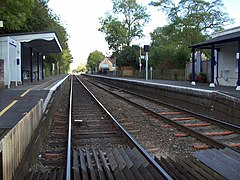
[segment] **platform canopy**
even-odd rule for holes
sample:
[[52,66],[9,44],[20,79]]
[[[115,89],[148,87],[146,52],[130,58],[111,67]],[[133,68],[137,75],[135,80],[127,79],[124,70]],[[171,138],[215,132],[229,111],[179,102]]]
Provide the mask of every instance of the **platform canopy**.
[[8,34],[3,36],[8,36],[17,41],[25,44],[44,54],[58,53],[62,52],[62,48],[59,42],[56,32],[53,31],[49,32],[32,32],[24,33]]
[[196,44],[195,44],[191,46],[192,48],[203,49],[210,49],[212,44],[216,45],[221,44],[233,42],[237,42],[239,40],[240,36],[240,27],[238,27],[227,31],[223,31],[219,33],[218,33],[214,36],[213,34],[213,38],[209,40]]

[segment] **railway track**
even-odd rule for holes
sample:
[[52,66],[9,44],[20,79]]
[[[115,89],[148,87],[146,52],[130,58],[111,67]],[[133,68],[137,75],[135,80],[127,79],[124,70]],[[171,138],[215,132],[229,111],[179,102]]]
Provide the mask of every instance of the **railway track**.
[[93,95],[78,78],[73,78],[72,83],[71,94],[73,98],[68,101],[68,96],[64,96],[64,101],[60,109],[55,112],[55,117],[53,121],[53,125],[38,156],[37,164],[32,168],[36,170],[30,172],[25,179],[39,179],[43,178],[64,179],[77,179],[81,178],[104,179],[132,179],[132,177],[139,179],[172,179],[161,167],[130,135],[114,118],[98,100]]
[[[149,122],[150,125],[153,124],[160,127],[158,128],[171,128],[175,127],[179,130],[173,132],[173,137],[184,138],[191,136],[197,138],[204,143],[196,143],[191,146],[196,149],[204,149],[212,147],[221,148],[227,147],[239,152],[240,148],[240,130],[238,126],[233,125],[214,119],[207,117],[178,108],[172,106],[168,104],[164,104],[155,99],[151,99],[147,97],[134,93],[112,86],[98,82],[94,81],[93,84],[118,97],[134,105],[155,116],[154,122]],[[164,121],[164,124],[160,123],[160,121]]]

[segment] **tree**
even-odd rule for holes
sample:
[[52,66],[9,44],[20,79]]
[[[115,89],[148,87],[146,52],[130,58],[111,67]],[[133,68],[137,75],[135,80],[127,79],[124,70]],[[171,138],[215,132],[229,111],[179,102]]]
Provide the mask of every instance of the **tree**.
[[28,17],[32,15],[32,9],[34,4],[34,0],[1,0],[0,11],[0,17],[3,22],[4,22],[4,26],[2,29],[2,33],[10,33],[14,31],[21,31],[21,30],[26,22],[27,18]]
[[96,50],[95,51],[89,54],[87,61],[87,68],[89,68],[93,74],[94,71],[96,67],[97,69],[97,67],[104,58],[104,57],[103,53]]
[[82,63],[80,63],[80,64],[75,71],[78,72],[76,73],[86,72],[86,66]]
[[157,1],[153,1],[149,4],[158,7],[167,14],[168,20],[171,24],[175,25],[177,29],[183,32],[186,31],[189,33],[189,29],[201,32],[206,33],[213,30],[216,31],[222,29],[225,25],[233,23],[233,19],[229,18],[227,13],[224,10],[224,5],[222,1],[223,0],[181,0],[177,5],[171,0],[159,0]]
[[196,43],[204,41],[208,38],[211,31],[216,31],[222,29],[226,24],[234,22],[231,18],[229,18],[227,13],[223,11],[224,6],[221,0],[182,0],[176,5],[173,0],[159,0],[157,1],[153,1],[149,4],[159,8],[167,14],[169,24],[163,27],[155,29],[153,33],[151,33],[152,43],[151,51],[150,52],[150,56],[154,65],[163,68],[184,68],[187,61],[189,61],[189,57],[190,49],[188,49],[188,46]]
[[151,33],[150,34],[152,41],[150,50],[149,54],[150,58],[150,64],[154,67],[160,69],[181,69],[185,68],[185,65],[189,58],[190,49],[183,43],[179,42],[177,36],[178,36],[174,28],[172,28],[170,24],[166,26],[157,28]]
[[59,17],[52,13],[52,11],[48,6],[48,0],[1,0],[0,11],[0,17],[4,22],[4,27],[0,29],[2,29],[2,33],[30,32],[43,31],[55,31],[61,44],[63,51],[61,54],[48,55],[46,56],[45,67],[47,69],[51,69],[52,63],[57,64],[60,60],[62,65],[61,64],[62,69],[61,72],[65,73],[69,70],[70,64],[72,61],[72,56],[69,49],[68,44],[68,35],[64,26],[63,26]]
[[117,52],[121,49],[126,46],[130,46],[130,44],[134,38],[141,38],[143,35],[143,28],[146,23],[149,22],[149,15],[146,11],[146,7],[143,6],[136,3],[136,0],[112,0],[113,4],[113,11],[111,14],[110,12],[106,13],[106,17],[104,18],[100,18],[101,29],[100,27],[99,30],[100,31],[106,34],[106,38],[105,38],[109,45],[109,48]]
[[139,46],[134,45],[132,46],[128,46],[124,47],[120,53],[117,57],[117,66],[131,66],[136,69],[138,68],[139,54]]

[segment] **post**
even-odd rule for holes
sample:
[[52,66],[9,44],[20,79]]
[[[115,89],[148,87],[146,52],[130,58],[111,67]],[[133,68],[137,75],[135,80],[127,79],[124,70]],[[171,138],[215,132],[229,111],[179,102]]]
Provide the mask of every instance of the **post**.
[[215,87],[214,80],[214,67],[215,63],[214,48],[214,44],[212,44],[211,47],[211,72],[210,83],[209,87]]
[[141,73],[141,65],[142,67],[141,60],[141,46],[139,44],[140,49],[139,60],[139,69]]
[[192,80],[191,85],[196,85],[195,78],[195,49],[196,48],[192,47]]
[[238,40],[238,51],[236,55],[236,58],[238,62],[238,78],[236,90],[240,90],[240,37]]
[[37,52],[37,81],[39,81],[39,56],[40,56],[39,52]]
[[153,77],[153,69],[154,68],[150,67],[150,78],[152,81]]
[[145,56],[146,64],[146,80],[148,80],[148,52],[146,52],[146,58]]
[[30,49],[30,55],[29,53],[30,57],[30,82],[33,82],[33,74],[32,76],[33,70],[33,48],[32,47],[28,48]]
[[146,80],[148,80],[148,55],[149,49],[149,45],[144,45],[144,50],[146,53],[145,59],[146,61]]

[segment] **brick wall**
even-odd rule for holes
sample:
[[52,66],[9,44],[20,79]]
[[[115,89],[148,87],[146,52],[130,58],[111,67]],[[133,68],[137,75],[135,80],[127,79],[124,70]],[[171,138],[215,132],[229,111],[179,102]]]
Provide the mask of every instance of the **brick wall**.
[[0,59],[0,90],[4,85],[4,60]]

